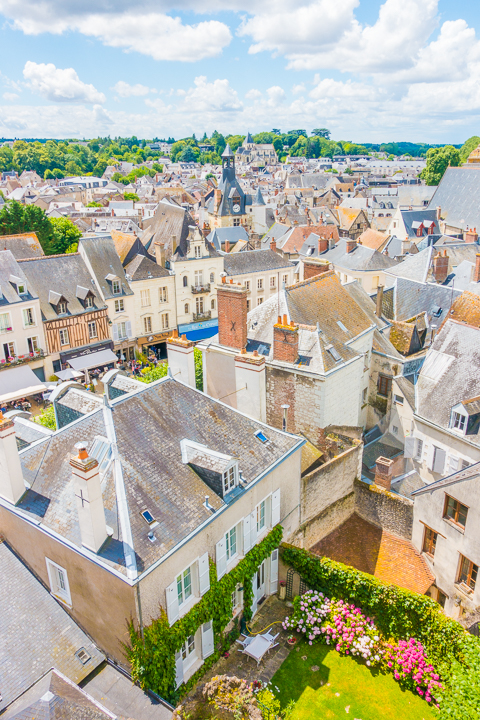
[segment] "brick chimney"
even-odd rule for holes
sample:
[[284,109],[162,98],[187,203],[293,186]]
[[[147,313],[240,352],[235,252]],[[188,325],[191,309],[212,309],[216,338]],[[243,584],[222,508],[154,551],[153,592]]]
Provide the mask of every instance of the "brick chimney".
[[279,316],[277,322],[274,326],[273,353],[273,359],[282,362],[294,363],[298,356],[298,328],[293,322],[288,324],[287,316],[283,314],[283,318]]
[[476,228],[470,229],[466,228],[468,229],[464,232],[464,242],[469,243],[477,243],[478,241],[478,235],[476,231]]
[[220,189],[215,189],[214,192],[214,213],[218,213],[220,206],[222,197],[222,193]]
[[75,445],[78,455],[70,459],[75,488],[75,493],[82,545],[96,553],[99,551],[108,536],[107,531],[98,463],[96,459],[88,456],[85,442],[80,442]]
[[232,278],[228,284],[223,276],[221,284],[217,286],[218,321],[219,325],[219,344],[239,350],[246,348],[247,340],[247,296],[248,292],[245,286],[234,284]]
[[434,257],[433,262],[433,274],[436,282],[441,284],[447,279],[448,273],[449,258],[445,249],[442,255],[441,251]]
[[225,240],[224,245],[224,251],[225,253],[229,253],[230,251],[230,242],[229,240]]
[[17,447],[14,424],[12,420],[4,417],[0,410],[0,496],[12,504],[16,504],[20,499],[26,490],[23,478],[23,473]]
[[383,296],[384,286],[382,285],[378,285],[377,289],[376,302],[376,313],[377,317],[381,318],[382,314],[383,304]]
[[329,248],[329,242],[327,237],[319,237],[318,244],[318,253],[320,254],[326,252]]
[[477,283],[480,283],[480,253],[476,253],[476,263],[474,273],[473,281]]
[[376,459],[375,480],[375,484],[387,490],[390,490],[392,480],[394,460],[387,458],[381,456]]
[[277,250],[277,247],[275,239],[272,238],[270,242],[270,249],[274,252],[278,251]]
[[330,270],[330,263],[328,260],[319,258],[307,258],[303,260],[303,280],[307,280],[311,278],[319,275]]
[[347,238],[346,241],[346,253],[348,254],[352,252],[355,248],[357,245],[357,241],[353,239]]

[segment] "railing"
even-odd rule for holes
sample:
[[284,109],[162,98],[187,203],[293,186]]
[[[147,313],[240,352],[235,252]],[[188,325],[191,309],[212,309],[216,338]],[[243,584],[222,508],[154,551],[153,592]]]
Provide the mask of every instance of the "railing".
[[202,313],[193,313],[193,321],[195,322],[199,322],[212,319],[211,318],[211,311],[206,311]]
[[191,286],[191,290],[192,294],[197,294],[210,292],[211,287],[210,283],[206,283],[206,284],[197,285],[193,285]]
[[0,360],[0,370],[2,369],[15,367],[19,365],[31,362],[45,357],[44,351],[40,349],[34,352],[19,356],[10,356],[5,360]]

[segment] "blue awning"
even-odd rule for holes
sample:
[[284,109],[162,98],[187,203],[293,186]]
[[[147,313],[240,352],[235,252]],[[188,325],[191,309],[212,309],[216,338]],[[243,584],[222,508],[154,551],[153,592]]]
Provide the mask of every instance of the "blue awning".
[[178,327],[179,336],[186,335],[187,339],[193,341],[197,341],[209,338],[217,334],[218,334],[218,319],[214,319],[202,322],[180,325]]

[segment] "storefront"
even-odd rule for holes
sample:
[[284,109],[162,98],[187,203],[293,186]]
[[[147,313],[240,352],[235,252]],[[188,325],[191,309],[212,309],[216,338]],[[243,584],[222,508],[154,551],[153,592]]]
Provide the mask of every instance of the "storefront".
[[62,353],[60,353],[60,360],[63,370],[70,368],[76,371],[86,371],[112,369],[118,361],[118,358],[113,351],[113,341],[109,340]]
[[178,332],[180,336],[186,335],[187,339],[193,341],[198,341],[204,339],[210,338],[218,333],[218,317],[207,321],[178,325]]
[[148,357],[152,353],[159,359],[167,359],[167,346],[166,344],[168,339],[172,334],[172,330],[168,330],[168,331],[138,338],[137,342],[141,352]]

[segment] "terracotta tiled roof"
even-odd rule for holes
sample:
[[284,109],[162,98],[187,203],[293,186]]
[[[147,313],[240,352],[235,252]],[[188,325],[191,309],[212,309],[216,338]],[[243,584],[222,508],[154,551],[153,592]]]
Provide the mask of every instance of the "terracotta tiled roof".
[[362,209],[353,208],[337,207],[335,210],[337,214],[341,227],[346,230],[350,229],[353,224],[357,219],[359,215],[363,213]]
[[299,251],[308,237],[313,233],[319,237],[324,238],[328,238],[333,237],[335,244],[338,242],[339,238],[337,227],[333,225],[325,225],[312,226],[298,227],[294,229],[287,240],[284,245],[280,244],[282,252],[287,253],[293,253]]
[[122,262],[122,264],[130,250],[132,245],[136,239],[136,235],[132,233],[126,233],[119,231],[115,230],[111,230],[110,234],[114,243],[116,251]]
[[480,295],[466,291],[456,298],[452,305],[447,318],[454,319],[460,322],[464,322],[475,327],[480,327]]
[[381,250],[386,242],[389,236],[382,232],[369,228],[362,233],[358,239],[359,242],[366,247],[376,250]]
[[434,577],[422,555],[418,553],[410,542],[386,532],[363,519],[354,513],[346,521],[313,547],[311,551],[320,556],[325,556],[375,576],[383,582],[393,584],[418,593],[424,594],[434,582]]

